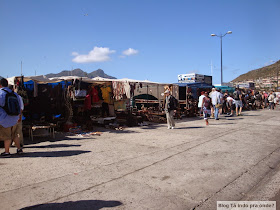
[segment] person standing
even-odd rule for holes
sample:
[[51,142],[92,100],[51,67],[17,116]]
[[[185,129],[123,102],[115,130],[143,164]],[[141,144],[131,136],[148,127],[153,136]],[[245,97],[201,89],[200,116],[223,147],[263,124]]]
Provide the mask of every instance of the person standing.
[[176,108],[177,110],[178,103],[175,97],[171,95],[170,90],[167,89],[164,93],[165,93],[165,97],[164,106],[165,111],[167,120],[168,129],[173,129],[175,128],[174,113],[176,113]]
[[200,96],[199,97],[198,107],[199,111],[199,116],[200,118],[203,114],[203,106],[202,105],[203,99],[205,96],[204,92],[205,93],[206,92],[202,91]]
[[[211,106],[211,118],[214,118],[214,108],[215,107]],[[212,98],[212,94],[215,90],[215,88],[212,88],[212,91],[209,92],[209,97]]]
[[209,97],[207,91],[206,93],[205,91],[204,96],[202,103],[203,111],[204,115],[204,119],[206,123],[206,125],[209,125],[208,118],[209,115],[210,117],[211,113],[211,98]]
[[[18,125],[17,124],[19,134],[14,136],[14,138],[19,138],[21,148],[22,146],[23,148],[24,142],[22,128],[22,114],[24,107],[24,105],[22,97],[19,95],[18,94],[18,98],[20,102],[20,108],[21,106],[20,114],[19,118]],[[16,141],[17,141],[16,139],[12,139],[12,143],[14,147]],[[13,85],[9,85],[8,87],[13,91],[14,91]]]
[[241,92],[239,88],[236,88],[233,94],[235,102],[236,111],[236,115],[239,116],[241,115],[243,105],[242,102],[242,96]]
[[215,120],[219,120],[219,109],[218,104],[222,104],[222,94],[220,92],[219,93],[215,87],[214,90],[211,95],[211,98],[212,104],[214,108],[214,114]]
[[268,101],[268,95],[264,90],[263,92],[263,96],[264,104],[264,108],[267,108],[269,102]]
[[[4,142],[5,152],[1,153],[1,157],[9,157],[11,156],[9,150],[11,144],[12,138],[13,140],[14,138],[17,149],[17,154],[21,154],[23,153],[22,149],[20,145],[20,139],[18,138],[21,132],[18,123],[21,119],[20,118],[20,111],[22,107],[20,107],[20,102],[21,104],[19,97],[17,93],[13,93],[16,98],[16,100],[14,97],[14,101],[13,106],[14,104],[16,109],[15,109],[13,114],[9,113],[7,113],[6,95],[13,92],[8,87],[8,81],[4,78],[2,78],[0,82],[0,135],[0,140]],[[11,101],[13,101],[13,97],[10,97]]]
[[262,95],[257,91],[255,95],[255,105],[257,109],[261,109],[262,107]]
[[273,92],[274,91],[271,91],[268,97],[269,106],[269,110],[274,109],[274,102],[275,96]]

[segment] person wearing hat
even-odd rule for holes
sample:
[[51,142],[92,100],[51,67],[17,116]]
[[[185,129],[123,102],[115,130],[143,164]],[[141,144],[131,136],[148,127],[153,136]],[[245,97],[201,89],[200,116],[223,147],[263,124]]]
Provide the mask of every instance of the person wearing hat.
[[175,125],[174,117],[174,113],[176,113],[176,108],[177,110],[178,103],[177,99],[173,96],[171,94],[170,90],[168,89],[164,92],[165,96],[164,105],[164,110],[166,114],[168,129],[174,129]]

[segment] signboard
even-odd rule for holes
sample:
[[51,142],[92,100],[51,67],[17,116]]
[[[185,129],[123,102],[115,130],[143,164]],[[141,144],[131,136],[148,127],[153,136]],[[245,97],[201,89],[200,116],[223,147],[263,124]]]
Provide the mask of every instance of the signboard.
[[212,85],[212,76],[210,76],[204,75],[204,83],[211,85]]
[[249,88],[254,89],[255,87],[255,83],[254,83],[248,82],[250,83],[242,83],[238,84],[238,87],[241,88]]
[[181,83],[206,83],[210,85],[212,85],[212,76],[203,75],[194,73],[189,73],[191,74],[182,74],[178,75],[178,82]]

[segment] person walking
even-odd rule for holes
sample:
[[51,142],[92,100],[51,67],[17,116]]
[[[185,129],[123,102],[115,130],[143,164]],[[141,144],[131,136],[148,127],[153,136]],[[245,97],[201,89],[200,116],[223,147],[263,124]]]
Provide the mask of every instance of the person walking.
[[222,108],[222,94],[220,92],[219,93],[215,87],[213,92],[212,90],[211,98],[212,104],[214,108],[214,114],[215,120],[219,120],[219,109]]
[[202,91],[200,96],[199,97],[198,107],[199,111],[199,117],[202,117],[203,115],[203,105],[202,107],[203,98],[205,97],[204,93],[206,92]]
[[167,89],[164,93],[165,93],[164,109],[166,114],[168,129],[173,129],[175,128],[174,113],[176,113],[176,111],[178,104],[177,99],[173,96],[171,95],[170,90]]
[[239,88],[236,88],[233,94],[235,102],[236,112],[236,116],[240,116],[242,111],[243,104],[242,103],[242,96],[241,92]]
[[[4,141],[5,152],[1,153],[1,157],[10,157],[11,155],[9,151],[12,139],[14,138],[17,149],[17,154],[21,154],[24,152],[23,151],[20,145],[20,138],[18,138],[21,132],[20,127],[19,129],[18,123],[21,119],[20,118],[20,110],[23,110],[23,107],[20,106],[20,100],[18,94],[13,92],[13,91],[8,88],[8,81],[4,78],[2,78],[0,82],[0,137],[0,141]],[[11,107],[13,107],[16,109],[11,110]],[[8,105],[11,105],[10,108],[8,108]],[[8,103],[9,101],[9,104],[5,104]]]
[[208,118],[209,115],[210,117],[211,113],[211,106],[212,108],[211,102],[211,98],[209,97],[207,91],[206,93],[205,91],[204,96],[202,103],[203,111],[204,115],[204,119],[206,123],[206,125],[209,125]]

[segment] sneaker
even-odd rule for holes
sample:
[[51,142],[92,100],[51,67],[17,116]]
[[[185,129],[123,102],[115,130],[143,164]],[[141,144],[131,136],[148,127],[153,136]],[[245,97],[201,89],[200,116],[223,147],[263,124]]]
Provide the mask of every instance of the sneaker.
[[166,128],[169,129],[171,129],[171,127]]
[[21,149],[17,149],[17,154],[23,154],[23,150]]
[[176,127],[171,127],[171,129],[174,129]]
[[11,157],[11,155],[12,154],[3,152],[2,154],[1,152],[1,157],[5,157],[6,158]]

